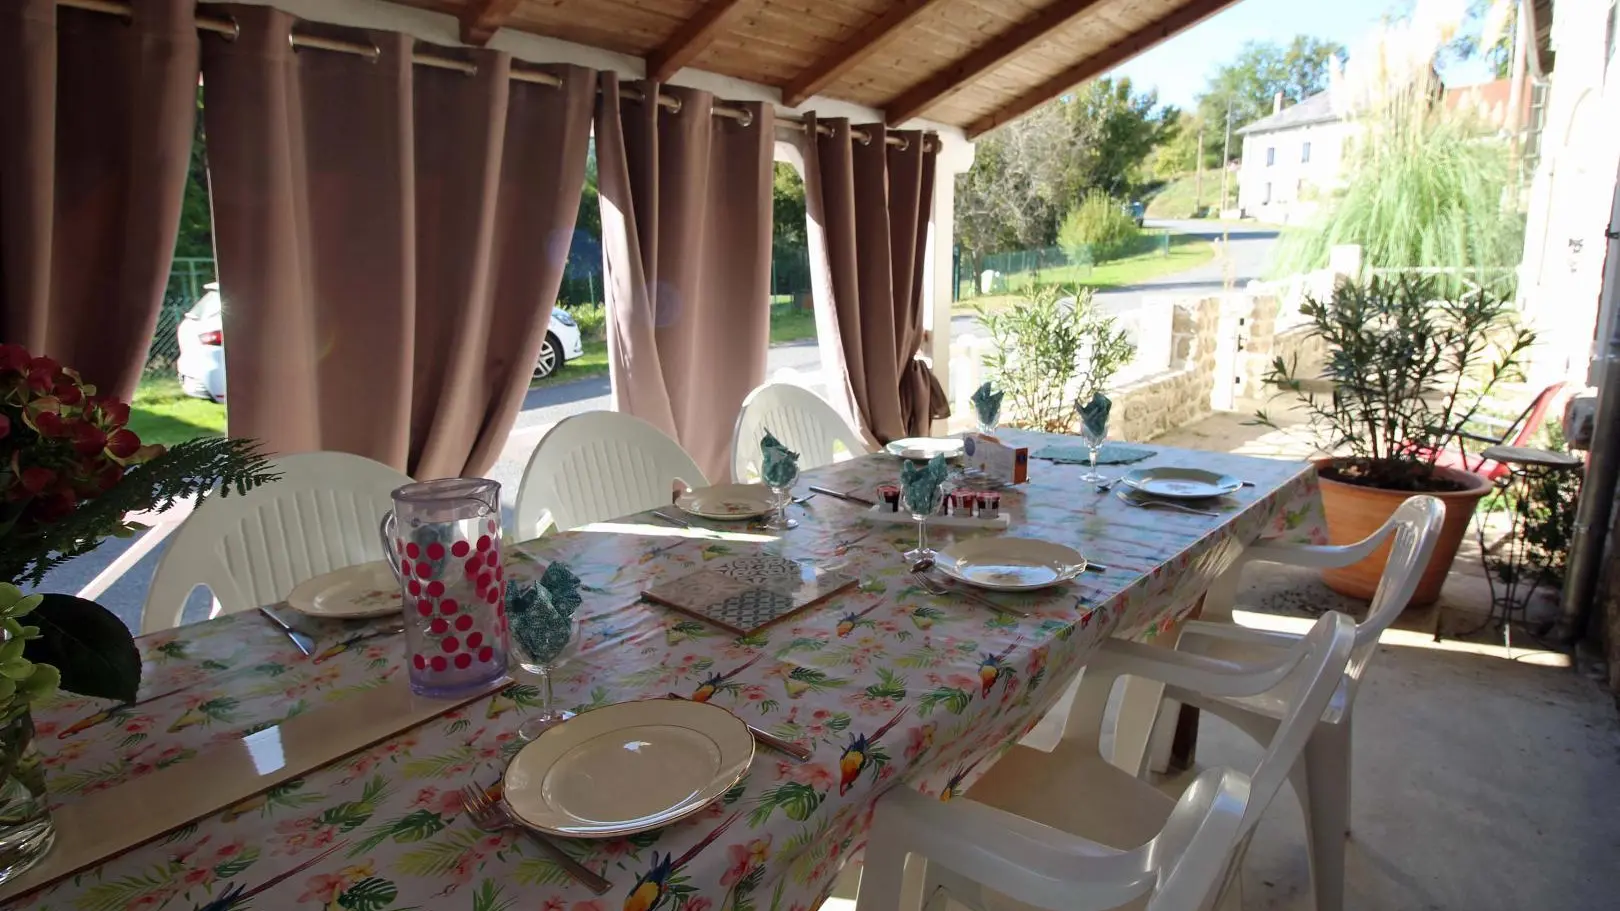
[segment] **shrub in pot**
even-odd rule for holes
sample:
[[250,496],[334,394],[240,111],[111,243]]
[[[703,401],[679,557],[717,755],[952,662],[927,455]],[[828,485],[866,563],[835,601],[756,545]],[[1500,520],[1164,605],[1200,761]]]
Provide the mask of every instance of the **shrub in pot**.
[[[1496,385],[1516,374],[1521,356],[1534,341],[1533,333],[1514,324],[1511,296],[1490,285],[1465,289],[1424,275],[1405,274],[1340,284],[1327,302],[1308,300],[1301,310],[1328,351],[1320,385],[1298,375],[1297,364],[1275,360],[1264,381],[1299,399],[1321,450],[1334,454],[1317,462],[1331,543],[1354,543],[1378,528],[1407,497],[1420,493],[1438,496],[1447,506],[1442,536],[1411,603],[1419,606],[1435,602],[1478,502],[1491,488],[1483,477],[1437,464],[1440,454],[1459,445],[1464,432]],[[1386,546],[1365,560],[1345,569],[1323,571],[1324,581],[1334,590],[1357,598],[1373,596],[1390,549]],[[1264,410],[1256,416],[1260,424],[1277,427]]]

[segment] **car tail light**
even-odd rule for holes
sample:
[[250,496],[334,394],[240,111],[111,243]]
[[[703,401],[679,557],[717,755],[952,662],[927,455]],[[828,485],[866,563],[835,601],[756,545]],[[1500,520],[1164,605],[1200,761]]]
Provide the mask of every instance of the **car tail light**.
[[223,338],[222,331],[217,329],[202,332],[198,334],[198,342],[203,345],[215,346],[222,345]]

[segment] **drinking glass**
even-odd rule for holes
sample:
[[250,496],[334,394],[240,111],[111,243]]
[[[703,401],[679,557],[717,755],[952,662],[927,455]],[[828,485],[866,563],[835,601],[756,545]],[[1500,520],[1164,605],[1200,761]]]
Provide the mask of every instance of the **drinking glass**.
[[1090,458],[1090,466],[1088,472],[1081,476],[1081,481],[1089,483],[1099,483],[1107,479],[1098,471],[1097,464],[1100,450],[1106,439],[1106,426],[1100,427],[1094,427],[1091,422],[1081,420],[1080,425],[1080,434],[1087,446]]
[[541,697],[540,712],[524,719],[517,732],[518,736],[523,741],[533,740],[549,727],[573,717],[574,713],[555,707],[552,676],[554,671],[575,654],[579,622],[576,616],[556,627],[559,634],[548,639],[547,648],[531,649],[524,636],[512,635],[509,648],[515,661],[522,670],[539,678]]
[[947,493],[947,485],[942,483],[930,489],[920,485],[909,488],[902,488],[902,499],[913,520],[917,523],[918,537],[917,547],[904,553],[903,557],[910,564],[914,565],[925,560],[932,560],[936,554],[928,545],[926,533],[926,519],[937,512]]
[[797,527],[799,522],[787,516],[787,510],[792,501],[792,487],[798,477],[797,464],[789,466],[783,466],[780,477],[775,478],[775,482],[768,485],[771,491],[775,508],[763,527],[772,530],[789,530]]

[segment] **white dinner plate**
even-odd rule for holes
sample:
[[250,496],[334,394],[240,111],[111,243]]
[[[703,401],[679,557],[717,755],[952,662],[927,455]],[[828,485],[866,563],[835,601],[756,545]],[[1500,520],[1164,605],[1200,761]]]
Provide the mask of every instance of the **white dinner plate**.
[[936,455],[942,455],[947,459],[957,458],[963,454],[964,444],[960,438],[938,438],[918,437],[900,439],[887,444],[886,451],[891,454],[903,458],[924,461],[932,459]]
[[288,595],[287,602],[291,608],[307,615],[326,618],[357,619],[385,616],[402,611],[400,585],[386,561],[377,562],[359,564],[327,573],[301,583]]
[[655,699],[613,704],[587,712],[549,728],[515,754],[503,776],[504,799],[517,820],[544,833],[571,838],[604,838],[621,837],[662,827],[697,812],[727,792],[747,773],[756,745],[745,722],[719,706],[685,700]]
[[1025,591],[1038,589],[1066,582],[1080,575],[1086,568],[1086,559],[1080,552],[1064,545],[1028,538],[998,536],[974,538],[957,542],[939,551],[936,556],[936,566],[947,575],[969,585],[995,591]]
[[1231,494],[1242,488],[1242,482],[1230,476],[1194,468],[1158,467],[1130,470],[1122,476],[1121,482],[1128,487],[1147,495],[1172,499],[1203,499]]
[[687,490],[677,498],[675,504],[678,508],[690,514],[707,519],[726,521],[749,519],[767,515],[776,509],[773,495],[769,488],[761,484],[721,484]]

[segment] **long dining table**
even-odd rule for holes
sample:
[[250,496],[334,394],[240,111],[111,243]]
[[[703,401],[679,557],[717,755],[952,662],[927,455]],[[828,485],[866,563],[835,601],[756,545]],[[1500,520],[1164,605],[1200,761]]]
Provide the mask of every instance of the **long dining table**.
[[[562,560],[584,580],[578,652],[554,674],[557,701],[577,712],[628,700],[699,696],[778,736],[814,748],[807,763],[761,748],[743,780],[699,815],[660,830],[615,840],[569,842],[566,850],[614,885],[596,897],[520,832],[479,830],[462,810],[461,787],[492,785],[521,743],[515,729],[539,704],[539,689],[525,680],[392,733],[372,745],[32,891],[15,908],[91,910],[201,908],[236,886],[254,894],[238,908],[421,908],[717,911],[815,909],[865,837],[877,796],[898,785],[949,800],[1041,719],[1106,636],[1152,638],[1173,627],[1244,545],[1266,536],[1321,541],[1322,521],[1316,475],[1307,463],[1157,447],[1154,456],[1131,467],[1200,466],[1252,483],[1214,506],[1214,517],[1134,507],[1077,479],[1085,466],[1032,461],[1027,483],[1002,493],[1010,534],[1068,544],[1108,568],[1050,590],[1004,597],[1029,616],[993,611],[963,598],[935,596],[913,584],[900,554],[916,541],[912,525],[865,523],[862,506],[823,495],[794,508],[797,529],[767,533],[717,521],[680,528],[643,514],[507,547],[508,576],[535,579],[551,561]],[[128,707],[63,694],[35,711],[53,807],[95,800],[175,765],[208,764],[215,749],[296,717],[311,725],[372,689],[403,686],[404,638],[384,635],[345,647],[328,639],[313,659],[258,612],[249,611],[142,637],[143,699]],[[743,638],[641,599],[640,592],[718,558],[754,551],[779,554],[856,577],[855,588]],[[805,472],[799,483],[864,493],[898,478],[898,459],[879,453]],[[1005,437],[1035,448],[1063,438],[1014,432]],[[969,532],[935,529],[930,543],[943,546]]]

